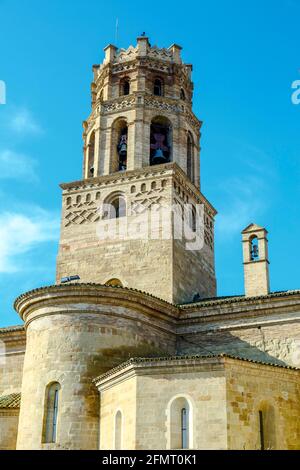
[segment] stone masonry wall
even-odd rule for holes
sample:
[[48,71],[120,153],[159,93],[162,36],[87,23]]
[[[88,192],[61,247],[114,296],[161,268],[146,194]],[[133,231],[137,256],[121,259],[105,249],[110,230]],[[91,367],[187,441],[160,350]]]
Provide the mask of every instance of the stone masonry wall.
[[[52,299],[49,306],[47,288],[32,294],[34,299],[32,307],[28,307],[28,313],[24,314],[27,326],[27,343],[24,366],[18,440],[17,449],[97,449],[99,444],[99,395],[91,380],[133,356],[171,354],[175,351],[175,339],[167,320],[151,314],[151,308],[143,305],[143,298],[140,299],[141,304],[139,308],[133,308],[139,295],[115,288],[100,288],[89,286],[75,286],[52,287]],[[59,405],[59,417],[56,444],[42,444],[43,427],[46,387],[53,382],[58,382],[61,386]],[[105,292],[107,297],[101,298]]]
[[267,405],[273,407],[273,414],[269,418],[269,425],[264,425],[265,450],[300,450],[300,387],[299,372],[292,371],[242,362],[226,360],[227,415],[228,419],[228,448],[235,450],[260,450],[259,409],[268,410]]
[[131,380],[127,380],[100,393],[100,402],[101,406],[100,417],[100,450],[112,450],[116,449],[115,434],[116,415],[119,410],[122,416],[121,433],[121,449],[132,450],[136,449],[136,413],[137,403],[136,390],[137,384],[136,378],[133,377]]
[[197,310],[196,306],[190,310],[184,309],[178,329],[178,353],[189,354],[218,354],[225,353],[265,362],[275,362],[279,364],[300,367],[300,329],[299,300],[295,295],[279,297],[271,297],[259,300],[254,299],[247,301],[228,303],[212,303]]
[[16,448],[17,434],[18,428],[19,410],[0,410],[0,450],[15,450]]
[[4,396],[13,393],[19,393],[21,389],[23,366],[25,350],[25,331],[13,331],[7,327],[6,331],[4,328],[0,334],[0,339],[1,343],[0,352],[0,396]]

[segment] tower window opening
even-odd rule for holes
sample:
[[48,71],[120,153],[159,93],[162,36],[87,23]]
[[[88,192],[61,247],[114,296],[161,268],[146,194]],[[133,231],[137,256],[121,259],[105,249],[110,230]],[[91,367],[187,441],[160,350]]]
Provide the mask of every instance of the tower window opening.
[[190,132],[188,132],[187,139],[187,175],[189,179],[193,182],[194,182],[194,143],[193,138]]
[[130,83],[129,79],[126,78],[121,81],[121,93],[119,94],[124,95],[129,95],[130,93]]
[[253,236],[250,240],[250,257],[251,261],[255,261],[259,260],[259,251],[258,240],[257,236]]
[[186,100],[185,92],[184,92],[183,88],[181,88],[180,93],[180,99],[184,101]]
[[128,141],[128,129],[127,122],[126,118],[117,118],[112,125],[111,130],[111,150],[110,167],[110,171],[113,172],[126,171],[127,167]]
[[154,87],[153,92],[155,96],[163,96],[163,83],[161,79],[155,79],[154,83]]
[[163,117],[153,118],[151,125],[150,132],[150,165],[162,164],[170,162],[171,158],[171,143],[172,127],[168,119]]
[[197,217],[196,210],[194,206],[192,206],[191,210],[189,212],[189,225],[192,231],[195,232],[196,232],[197,226]]
[[93,131],[90,137],[89,143],[88,146],[88,159],[87,166],[88,164],[87,173],[87,177],[90,178],[94,176],[94,170],[95,150],[95,132]]
[[59,397],[61,388],[59,383],[56,382],[49,385],[46,389],[46,398],[45,411],[44,424],[43,443],[55,443],[57,439],[57,427],[58,417]]
[[106,219],[116,219],[127,216],[126,215],[126,204],[125,200],[123,196],[117,195],[117,196],[110,200],[105,202],[103,213],[104,211],[103,218]]
[[128,130],[127,125],[126,127],[121,129],[117,148],[119,157],[119,171],[126,171],[127,167],[127,144]]

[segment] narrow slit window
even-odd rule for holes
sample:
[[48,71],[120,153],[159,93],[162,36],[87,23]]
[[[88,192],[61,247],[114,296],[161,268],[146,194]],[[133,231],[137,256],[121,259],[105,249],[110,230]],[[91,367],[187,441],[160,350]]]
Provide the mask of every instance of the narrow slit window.
[[265,446],[264,439],[265,439],[264,434],[264,420],[263,413],[260,409],[259,414],[259,425],[260,443],[260,450],[265,450]]
[[183,449],[187,449],[188,447],[188,437],[187,418],[187,409],[185,408],[184,407],[181,411],[181,448]]
[[59,383],[52,383],[47,387],[46,392],[45,420],[44,421],[44,440],[43,438],[44,443],[55,443],[57,440],[57,428],[58,418],[59,402],[60,390],[61,388]]

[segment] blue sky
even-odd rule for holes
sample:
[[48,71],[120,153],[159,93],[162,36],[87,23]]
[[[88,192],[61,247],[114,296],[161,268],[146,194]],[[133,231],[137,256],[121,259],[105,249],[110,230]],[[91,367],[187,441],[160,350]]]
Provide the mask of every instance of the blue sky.
[[50,0],[41,2],[36,0],[0,0],[0,79],[5,81],[7,88],[7,105],[0,105],[0,326],[21,323],[12,306],[14,298],[26,290],[54,282],[61,202],[59,183],[81,178],[82,163],[82,122],[90,112],[90,98],[91,66],[103,60],[103,48],[109,43],[115,43],[115,21],[119,17],[118,47],[129,47],[144,30],[152,43],[164,48],[175,42],[183,46],[183,59],[194,64],[193,78],[195,86],[194,111],[204,123],[202,130],[201,179],[203,192],[218,210],[216,230],[216,263],[219,295],[243,294],[243,278],[240,231],[252,221],[267,227],[269,234],[271,285],[273,291],[299,288],[300,251],[298,247],[300,227],[299,210],[300,182],[300,106],[291,104],[292,82],[300,79],[299,40],[300,0],[255,0],[248,2],[233,0],[177,2],[168,0],[156,3],[145,3],[143,12],[140,1]]

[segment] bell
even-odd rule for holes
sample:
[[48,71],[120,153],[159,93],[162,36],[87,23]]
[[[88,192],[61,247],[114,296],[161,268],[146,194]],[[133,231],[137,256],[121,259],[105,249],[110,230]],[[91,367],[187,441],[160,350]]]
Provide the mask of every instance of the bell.
[[122,143],[119,150],[119,155],[122,156],[126,156],[127,152],[127,145],[124,143]]
[[256,245],[254,245],[252,249],[252,260],[258,259],[259,257],[259,253],[258,246]]
[[162,164],[167,162],[168,160],[164,155],[162,150],[163,149],[159,148],[155,151],[154,157],[153,155],[152,163],[155,164]]

